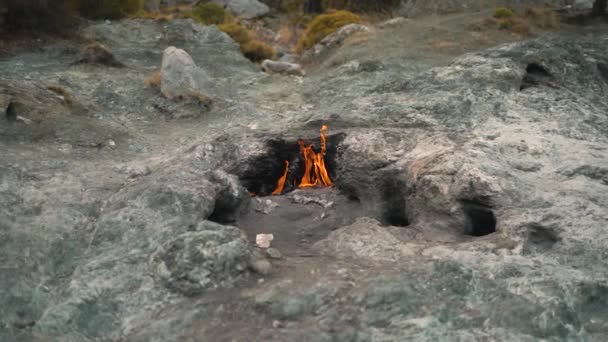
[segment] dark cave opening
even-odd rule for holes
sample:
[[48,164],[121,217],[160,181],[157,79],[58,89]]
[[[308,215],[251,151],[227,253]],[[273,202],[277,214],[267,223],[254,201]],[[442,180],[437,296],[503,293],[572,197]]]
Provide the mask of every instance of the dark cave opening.
[[16,107],[15,103],[11,101],[8,105],[5,111],[5,116],[8,122],[13,122],[17,120]]
[[485,203],[486,201],[476,199],[463,201],[462,202],[463,209],[468,222],[464,234],[477,237],[488,235],[496,232],[496,227],[497,221],[493,211],[493,208]]
[[[267,142],[267,153],[252,160],[247,161],[247,165],[241,165],[236,173],[244,186],[252,195],[259,196],[269,196],[276,189],[278,180],[284,175],[285,169],[285,161],[289,162],[288,170],[284,188],[281,194],[284,194],[297,189],[300,181],[305,171],[304,159],[301,153],[300,145],[297,140],[272,139]],[[326,153],[324,160],[329,175],[332,180],[336,180],[338,146],[344,140],[345,134],[327,135]],[[315,152],[319,153],[320,149],[321,139],[317,137],[313,139],[303,139],[306,145],[313,145]]]
[[537,63],[529,63],[526,68],[526,73],[523,78],[520,87],[520,91],[524,90],[529,88],[536,87],[543,84],[548,84],[547,80],[549,80],[553,77],[549,71],[543,66]]
[[608,64],[598,63],[597,66],[599,73],[603,80],[607,83],[608,83]]
[[390,174],[383,177],[380,190],[383,202],[381,215],[382,223],[388,225],[405,227],[409,225],[409,221],[407,217],[406,208],[406,186],[405,182],[399,179],[396,174]]

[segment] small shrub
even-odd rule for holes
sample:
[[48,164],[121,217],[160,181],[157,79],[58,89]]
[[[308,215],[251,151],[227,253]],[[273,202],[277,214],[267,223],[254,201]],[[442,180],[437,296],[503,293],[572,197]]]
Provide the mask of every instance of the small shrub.
[[227,34],[238,43],[241,45],[248,43],[252,40],[252,36],[249,30],[237,23],[228,23],[217,26],[219,29]]
[[253,40],[245,44],[241,45],[241,49],[244,55],[249,59],[254,62],[258,62],[262,61],[266,59],[273,59],[276,53],[273,47],[263,42],[255,40]]
[[324,38],[341,27],[349,24],[361,22],[361,18],[352,12],[346,11],[335,11],[335,12],[319,15],[314,18],[308,25],[306,30],[299,41],[296,49],[300,52],[312,47]]
[[501,19],[507,19],[515,17],[515,14],[511,9],[503,7],[500,7],[496,9],[494,13],[494,18]]
[[232,17],[223,7],[217,4],[213,3],[201,3],[194,8],[191,12],[186,15],[201,23],[207,25],[219,25],[226,22],[230,21]]
[[509,30],[514,27],[519,20],[514,17],[505,17],[507,18],[502,18],[498,20],[498,24],[500,29],[502,29]]
[[234,22],[218,25],[218,28],[229,35],[234,40],[239,43],[241,51],[243,52],[244,56],[254,62],[259,62],[265,59],[271,59],[275,57],[276,52],[272,46],[261,41],[254,39],[252,32],[238,23]]
[[560,24],[560,17],[558,13],[552,8],[548,7],[530,7],[525,10],[525,19],[535,26],[545,29],[551,29],[558,28]]

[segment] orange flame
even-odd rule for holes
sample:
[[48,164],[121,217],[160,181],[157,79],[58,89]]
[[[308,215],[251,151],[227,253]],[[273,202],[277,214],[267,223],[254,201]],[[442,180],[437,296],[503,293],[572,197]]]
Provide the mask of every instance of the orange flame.
[[[303,140],[299,140],[300,152],[304,159],[305,166],[304,169],[304,174],[298,187],[302,188],[318,186],[331,186],[333,183],[326,168],[324,159],[327,147],[326,138],[327,126],[323,125],[320,130],[321,150],[318,154],[314,150],[313,145],[307,146],[305,145]],[[278,180],[276,189],[272,193],[272,195],[279,195],[282,193],[287,176],[289,163],[286,160],[286,167],[283,176]]]
[[286,166],[285,169],[284,173],[280,179],[278,180],[276,189],[272,192],[272,195],[281,195],[283,191],[288,172],[289,162],[290,161],[285,161]]

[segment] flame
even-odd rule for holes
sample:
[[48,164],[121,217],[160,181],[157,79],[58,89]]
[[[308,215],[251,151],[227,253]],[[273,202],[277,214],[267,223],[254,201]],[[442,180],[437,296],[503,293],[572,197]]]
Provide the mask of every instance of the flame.
[[[303,188],[318,186],[333,186],[333,183],[326,168],[324,159],[326,154],[327,145],[326,138],[327,126],[323,125],[320,130],[321,150],[319,153],[315,153],[313,145],[306,146],[303,140],[299,140],[300,152],[304,160],[304,173],[298,187]],[[283,191],[288,172],[289,161],[286,161],[286,167],[283,176],[278,180],[276,189],[272,193],[272,195],[280,195]]]
[[284,188],[285,182],[287,178],[289,163],[289,161],[285,161],[286,167],[285,165],[285,170],[281,178],[278,180],[276,189],[272,192],[272,195],[281,195],[281,192],[282,194]]

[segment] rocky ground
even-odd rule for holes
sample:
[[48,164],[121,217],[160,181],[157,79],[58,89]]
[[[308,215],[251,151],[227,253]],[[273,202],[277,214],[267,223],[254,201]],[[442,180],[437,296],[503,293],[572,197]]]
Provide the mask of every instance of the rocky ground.
[[[185,20],[162,22],[138,19],[93,23],[83,28],[81,40],[61,41],[0,60],[0,147],[0,341],[396,341],[413,340],[604,341],[608,331],[608,277],[606,273],[608,206],[608,26],[600,22],[583,27],[565,25],[557,32],[539,32],[538,38],[523,41],[503,31],[477,29],[469,24],[486,15],[478,13],[404,20],[358,33],[309,57],[305,77],[266,74],[242,56],[236,43],[220,31]],[[328,162],[335,187],[298,190],[279,196],[265,196],[283,170],[284,156],[297,150],[297,138],[316,141],[322,124],[329,125]],[[202,71],[209,102],[196,98],[172,102],[144,81],[160,67],[164,49],[171,45],[186,50]],[[96,40],[108,48],[122,65],[79,63],[86,40]],[[256,233],[274,233],[273,250],[255,248]]]

